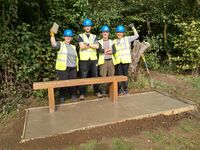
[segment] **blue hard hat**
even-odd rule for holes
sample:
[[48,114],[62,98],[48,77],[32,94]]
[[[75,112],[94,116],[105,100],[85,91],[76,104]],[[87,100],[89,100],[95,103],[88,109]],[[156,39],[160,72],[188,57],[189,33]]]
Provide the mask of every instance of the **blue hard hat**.
[[120,32],[124,33],[125,31],[125,30],[124,26],[120,25],[119,24],[116,28],[116,32]]
[[86,26],[92,26],[93,24],[91,20],[90,19],[86,19],[82,21],[84,22],[81,24],[85,27]]
[[101,32],[110,32],[110,28],[106,25],[105,25],[101,27]]
[[66,37],[72,37],[74,35],[72,30],[71,29],[68,29],[64,30],[63,36]]

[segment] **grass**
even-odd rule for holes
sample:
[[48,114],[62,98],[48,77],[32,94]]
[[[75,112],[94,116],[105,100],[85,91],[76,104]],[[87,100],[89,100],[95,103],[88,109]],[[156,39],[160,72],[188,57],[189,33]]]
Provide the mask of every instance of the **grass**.
[[185,132],[193,132],[193,131],[198,129],[200,126],[200,122],[195,121],[190,119],[186,119],[182,120],[182,123],[178,125],[180,126],[177,127],[180,131]]
[[89,140],[88,142],[84,143],[81,144],[76,146],[74,145],[71,146],[67,149],[70,150],[133,150],[135,149],[134,144],[134,143],[127,141],[123,140],[125,139],[117,138],[113,138],[111,142],[111,144],[106,143],[108,144],[106,145],[105,143],[99,142],[99,143],[95,140]]
[[162,91],[166,93],[170,94],[174,96],[187,99],[192,101],[200,105],[200,77],[186,76],[181,75],[177,75],[176,78],[181,81],[184,82],[186,82],[189,87],[190,88],[186,87],[185,88],[184,90],[184,86],[183,84],[181,89],[179,84],[177,86],[175,82],[172,86],[172,84],[168,84],[168,83],[156,80],[154,80],[154,85],[156,90]]
[[[200,131],[200,121],[199,120],[191,119],[184,119],[176,126],[169,130],[159,128],[155,130],[151,131],[145,131],[141,133],[140,137],[142,137],[142,139],[148,139],[149,142],[150,140],[151,149],[160,150],[177,150],[196,149],[196,150],[200,148]],[[138,147],[138,145],[141,146],[142,141],[140,140],[138,140],[135,148],[142,149],[142,147]]]
[[171,93],[170,91],[175,91],[176,90],[176,86],[174,85],[170,85],[164,82],[160,81],[156,81],[154,80],[155,89],[160,90]]
[[91,140],[86,143],[80,145],[80,148],[83,150],[95,150],[95,149],[97,146],[97,141],[95,140]]
[[[143,131],[138,135],[134,135],[130,137],[113,138],[97,142],[98,141],[90,141],[84,144],[84,143],[80,145],[76,146],[76,149],[89,150],[135,150],[133,149],[142,150],[200,150],[200,120],[192,118],[187,118],[180,121],[177,125],[172,127],[169,129],[158,128],[150,131]],[[185,82],[193,88],[187,91],[181,91],[176,84],[172,85],[165,82],[159,81],[154,80],[155,89],[163,91],[178,96],[189,99],[200,104],[200,91],[199,93],[200,85],[200,77],[186,76],[177,75],[176,78]],[[129,81],[129,88],[140,89],[146,89],[150,88],[149,78],[144,75],[140,75],[138,81],[136,82]]]
[[135,145],[134,143],[125,141],[124,139],[114,138],[112,144],[112,148],[110,149],[117,150],[134,150],[135,148],[134,144]]
[[199,150],[200,148],[200,121],[196,119],[191,118],[187,118],[182,120],[175,126],[168,129],[159,128],[149,131],[144,131],[142,132],[138,135],[134,135],[130,137],[123,137],[119,138],[105,139],[101,141],[91,140],[85,143],[79,145],[73,146],[70,147],[69,150]]
[[6,114],[0,113],[0,123],[1,125],[5,124],[4,125],[8,123],[6,122],[8,122],[14,118],[18,117],[19,115],[19,111],[15,110],[13,110],[8,114]]
[[198,76],[183,76],[181,75],[176,77],[180,78],[179,79],[184,81],[191,85],[195,88],[199,89],[200,91],[200,77]]
[[139,79],[135,82],[133,81],[129,81],[129,88],[138,89],[143,89],[150,88],[150,83],[148,78],[144,75],[141,75],[137,78]]

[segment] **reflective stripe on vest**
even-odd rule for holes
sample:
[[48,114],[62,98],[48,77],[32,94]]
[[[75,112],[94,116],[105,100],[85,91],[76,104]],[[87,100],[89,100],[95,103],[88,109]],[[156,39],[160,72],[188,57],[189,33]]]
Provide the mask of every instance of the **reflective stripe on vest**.
[[[105,54],[103,53],[101,53],[99,54],[98,65],[100,65],[104,64],[105,60],[104,62]],[[111,42],[113,41],[109,39],[109,48],[112,49],[113,42]],[[116,64],[115,59],[112,53],[112,58],[114,66]],[[102,46],[102,50],[103,48],[103,40],[101,40],[103,39],[99,40],[99,42]]]
[[[57,56],[56,65],[56,70],[58,70],[65,71],[67,68],[67,52],[68,50],[66,46],[65,42],[61,42],[60,49],[58,52]],[[73,45],[71,45],[73,50],[75,51],[76,55],[76,62],[77,72],[78,70],[78,58],[76,50],[76,47]]]
[[[90,60],[88,59],[93,60],[97,60],[97,53],[96,49],[92,48],[87,48],[89,49],[80,49],[79,53],[80,59],[81,60]],[[84,43],[94,43],[95,41],[96,35],[90,34],[90,35],[89,39],[84,32],[83,34],[79,34],[79,35],[83,40]]]
[[122,63],[123,64],[127,63],[131,63],[131,53],[130,55],[131,50],[130,45],[127,38],[125,37],[120,40],[124,40],[124,44],[119,44],[117,43],[117,39],[112,42],[114,43],[116,48],[116,52],[114,56],[115,56],[116,64]]

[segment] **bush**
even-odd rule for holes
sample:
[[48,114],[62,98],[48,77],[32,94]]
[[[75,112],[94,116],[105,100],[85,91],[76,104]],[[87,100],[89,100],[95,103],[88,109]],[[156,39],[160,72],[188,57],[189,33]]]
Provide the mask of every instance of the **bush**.
[[55,78],[55,68],[54,70],[56,52],[52,52],[51,48],[47,42],[42,40],[39,35],[41,35],[30,31],[32,30],[29,24],[23,23],[17,26],[15,31],[11,30],[7,30],[2,32],[2,36],[0,42],[1,47],[0,48],[1,55],[0,56],[0,66],[1,72],[0,76],[1,80],[0,85],[1,85],[0,90],[1,91],[0,98],[2,99],[0,104],[0,108],[3,108],[4,105],[10,105],[14,106],[23,101],[20,99],[30,96],[32,93],[32,82],[37,81],[50,80]]
[[172,60],[176,63],[176,66],[179,71],[191,71],[195,74],[197,74],[199,72],[200,64],[200,44],[199,46],[200,40],[200,21],[193,21],[189,22],[185,22],[179,23],[181,22],[176,23],[177,27],[179,28],[181,32],[178,36],[174,37],[174,46],[177,53],[173,58]]
[[147,37],[146,40],[147,41],[150,43],[150,48],[148,48],[144,55],[145,55],[146,61],[148,65],[149,69],[154,70],[158,70],[160,66],[160,56],[159,54],[162,48],[162,39],[161,35],[156,35],[158,36]]

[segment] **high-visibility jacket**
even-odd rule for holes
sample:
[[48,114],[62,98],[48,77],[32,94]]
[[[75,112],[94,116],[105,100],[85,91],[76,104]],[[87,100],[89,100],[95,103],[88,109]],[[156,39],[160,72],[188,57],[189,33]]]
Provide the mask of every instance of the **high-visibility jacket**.
[[113,42],[115,45],[116,49],[116,53],[114,55],[116,62],[116,64],[123,63],[121,64],[131,63],[131,49],[130,45],[128,41],[128,38],[127,37],[123,37],[121,40],[125,41],[124,42],[123,44],[117,43],[117,39],[116,38]]
[[[100,65],[104,64],[104,62],[105,54],[103,53],[99,53],[98,65]],[[113,41],[109,39],[109,48],[112,49],[113,42],[111,42]],[[112,59],[114,66],[116,63],[115,59],[112,53]],[[103,39],[102,39],[98,41],[102,46],[103,49]]]
[[[67,68],[67,52],[68,50],[66,46],[65,42],[59,42],[61,43],[60,48],[60,50],[58,51],[56,63],[56,70],[60,70],[65,71]],[[78,70],[78,60],[79,62],[78,57],[76,50],[76,47],[73,45],[71,45],[73,50],[75,51],[76,57],[76,62],[77,72]]]
[[[80,49],[79,53],[80,59],[81,60],[90,60],[88,59],[93,60],[97,60],[97,50],[93,48],[88,48],[86,49]],[[80,37],[82,38],[84,43],[94,43],[96,38],[96,35],[94,35],[90,33],[90,37],[88,38],[84,32],[83,34],[79,34]]]

